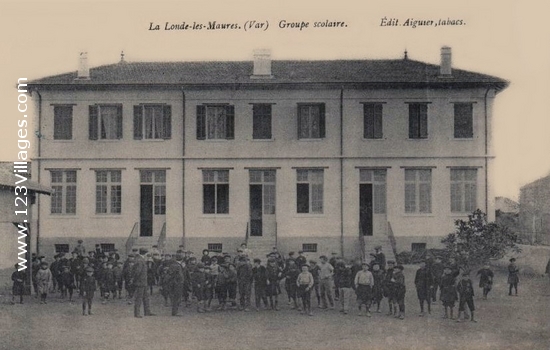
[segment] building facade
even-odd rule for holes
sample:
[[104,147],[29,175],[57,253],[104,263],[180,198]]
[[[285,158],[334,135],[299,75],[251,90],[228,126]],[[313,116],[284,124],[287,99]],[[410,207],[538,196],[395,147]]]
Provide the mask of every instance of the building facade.
[[550,245],[550,175],[545,176],[520,188],[520,203],[519,220],[521,229],[522,239],[531,244],[539,244]]
[[451,49],[443,47],[440,66],[407,59],[383,60],[271,61],[268,51],[257,51],[252,62],[120,63],[89,69],[83,56],[80,71],[41,79],[28,84],[38,106],[40,152],[33,163],[40,175],[39,181],[53,189],[51,200],[39,202],[41,246],[46,249],[71,249],[79,237],[108,249],[157,244],[173,252],[180,244],[195,252],[207,249],[232,252],[244,241],[260,255],[275,245],[283,252],[301,249],[314,255],[335,252],[350,257],[371,251],[375,245],[382,245],[387,252],[437,247],[441,238],[454,229],[454,221],[479,208],[494,218],[491,183],[492,169],[492,108],[495,95],[508,85],[503,79],[451,68]]

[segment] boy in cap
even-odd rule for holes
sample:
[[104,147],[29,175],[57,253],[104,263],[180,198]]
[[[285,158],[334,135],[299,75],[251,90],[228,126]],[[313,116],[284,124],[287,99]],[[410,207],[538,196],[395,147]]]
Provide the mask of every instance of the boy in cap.
[[72,302],[72,298],[75,285],[74,284],[74,277],[70,270],[69,266],[65,265],[66,266],[62,266],[62,270],[60,279],[61,287],[60,285],[61,291],[61,297],[64,299],[66,296],[68,291],[69,297],[69,302]]
[[420,268],[416,272],[415,279],[414,281],[420,306],[420,317],[424,316],[424,302],[427,302],[428,313],[431,314],[431,289],[433,285],[433,277],[430,270],[426,269],[426,264],[423,260],[420,264]]
[[485,264],[483,268],[478,271],[477,273],[480,277],[479,283],[479,287],[483,289],[483,299],[487,299],[488,294],[492,288],[494,274],[492,270],[490,268],[488,264]]
[[354,283],[357,296],[357,300],[359,311],[359,315],[362,315],[361,311],[362,305],[365,305],[365,312],[366,316],[371,317],[370,308],[373,297],[372,293],[372,289],[374,284],[374,279],[373,274],[369,271],[369,267],[367,262],[362,262],[362,270],[357,272],[354,279]]
[[450,266],[444,266],[444,273],[441,280],[441,289],[440,300],[442,301],[444,308],[444,314],[443,318],[448,318],[448,309],[450,309],[450,318],[453,319],[453,311],[455,303],[457,299],[457,294],[455,277]]
[[[333,275],[333,267],[328,261],[326,256],[322,255],[320,258],[319,273],[320,288],[321,300],[321,308],[325,310],[329,304],[331,308],[334,308],[334,303],[332,295],[332,291],[333,283],[332,285]],[[328,304],[326,303],[328,298]]]
[[15,297],[19,295],[19,303],[23,305],[24,286],[24,282],[26,278],[26,275],[25,270],[19,271],[19,264],[15,264],[15,271],[11,274],[11,279],[13,283],[12,290],[12,299],[11,304],[15,304]]
[[248,258],[244,256],[240,256],[239,263],[237,266],[237,280],[240,299],[240,310],[244,310],[246,312],[250,311],[249,307],[250,305],[252,281],[252,268],[249,263]]
[[40,266],[40,270],[37,272],[36,276],[37,286],[38,292],[41,298],[41,304],[46,304],[47,295],[50,288],[51,288],[52,284],[53,277],[51,272],[48,268],[48,262],[41,262]]
[[443,274],[443,270],[444,266],[443,266],[441,258],[437,257],[436,257],[434,262],[431,267],[431,271],[433,276],[433,282],[431,290],[432,302],[436,302],[437,300],[437,292],[438,288],[440,288],[441,279]]
[[113,273],[115,280],[116,286],[116,290],[113,295],[113,299],[117,298],[116,297],[117,291],[118,293],[118,299],[122,298],[121,293],[122,295],[123,281],[123,263],[120,261],[116,261],[114,266],[113,267]]
[[275,258],[272,257],[268,259],[268,264],[266,268],[266,294],[269,300],[269,304],[271,308],[276,311],[280,310],[278,307],[279,281],[282,274],[282,270],[280,266]]
[[[87,267],[85,270],[86,276],[82,280],[81,286],[80,293],[82,297],[82,312],[84,316],[88,315],[92,315],[92,304],[96,288],[96,281],[93,275],[94,271],[93,267]],[[88,306],[88,311],[86,314],[86,306]]]
[[133,254],[129,254],[124,266],[123,267],[123,275],[124,285],[126,292],[126,296],[127,302],[128,304],[132,304],[133,295],[135,290],[133,285],[132,282],[132,274],[131,274],[133,267],[135,263],[135,258]]
[[[352,274],[352,268],[351,263],[345,263],[342,268],[339,269],[338,276],[339,286],[340,290],[339,295],[340,293],[341,313],[348,314],[350,307],[352,292],[354,285],[354,277]],[[338,267],[339,262],[337,262]]]
[[301,269],[301,267],[307,263],[307,259],[306,258],[303,254],[304,253],[303,250],[299,250],[298,253],[298,257],[296,257],[296,261],[295,261],[298,268]]
[[204,293],[206,285],[206,276],[204,266],[202,263],[198,263],[195,270],[191,274],[191,286],[193,293],[197,300],[197,312],[201,313],[205,313],[204,306]]
[[312,275],[309,271],[309,264],[305,264],[301,266],[301,273],[297,276],[296,283],[297,289],[298,287],[297,294],[301,297],[303,310],[301,314],[308,314],[309,316],[313,316],[311,309],[311,290],[314,284],[314,280]]
[[512,289],[516,290],[514,295],[517,296],[518,294],[519,273],[519,269],[515,263],[516,259],[512,258],[508,260],[511,262],[508,266],[508,270],[509,274],[508,276],[509,292],[508,296],[512,296]]
[[378,313],[382,312],[380,310],[381,299],[382,300],[384,296],[384,280],[385,276],[384,271],[381,270],[379,264],[375,262],[372,265],[373,284],[372,291],[373,296],[372,300],[376,305],[376,312]]
[[387,263],[388,267],[385,273],[383,291],[384,289],[384,295],[388,300],[389,311],[387,315],[390,316],[396,315],[398,311],[396,308],[394,310],[394,305],[396,301],[395,298],[395,285],[393,281],[393,278],[395,262],[390,259]]
[[113,270],[113,262],[109,260],[106,264],[106,268],[104,272],[103,278],[104,284],[104,297],[103,304],[105,304],[109,299],[112,294],[113,296],[113,300],[116,296],[116,289],[117,291],[116,283],[116,279]]
[[262,300],[266,309],[268,305],[266,293],[267,281],[267,271],[266,267],[261,265],[261,260],[257,258],[254,261],[254,266],[252,269],[252,280],[254,285],[255,297],[255,303],[256,311],[260,311],[259,310],[261,306],[261,302]]
[[310,264],[309,272],[312,274],[314,281],[313,289],[315,292],[316,297],[317,301],[317,305],[318,309],[321,305],[320,292],[320,281],[319,277],[320,273],[320,268],[315,260],[310,260],[309,264]]
[[296,282],[297,278],[300,273],[300,271],[297,267],[293,259],[288,259],[288,265],[284,271],[285,285],[287,291],[287,295],[289,299],[289,303],[292,305],[291,309],[299,308],[297,302],[297,287]]
[[[472,282],[469,277],[469,273],[465,272],[462,275],[462,279],[458,282],[457,289],[459,296],[459,307],[458,311],[457,322],[460,322],[460,318],[461,314],[465,312],[465,305],[467,304],[469,309],[471,313],[470,322],[477,322],[474,318],[474,311],[475,309],[473,297],[474,297],[474,290]],[[464,319],[467,320],[466,314],[464,314]]]
[[[403,269],[404,269],[402,265],[397,265],[394,270],[393,278],[393,282],[395,286],[395,300],[399,308],[399,313],[396,317],[402,320],[404,319],[405,310],[405,306],[404,301],[406,292],[405,283],[405,279],[403,273]],[[396,307],[395,303],[393,307]]]

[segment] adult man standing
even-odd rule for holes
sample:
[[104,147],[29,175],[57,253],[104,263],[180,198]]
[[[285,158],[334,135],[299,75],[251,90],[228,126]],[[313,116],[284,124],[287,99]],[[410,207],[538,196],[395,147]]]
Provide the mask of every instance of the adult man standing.
[[167,262],[164,266],[168,267],[168,281],[167,286],[171,303],[172,311],[172,316],[179,316],[178,313],[179,306],[180,306],[184,288],[184,259],[183,254],[177,252],[175,260],[167,260]]
[[141,304],[143,303],[144,307],[144,316],[151,316],[155,315],[150,312],[149,295],[147,289],[148,289],[147,276],[147,266],[145,257],[148,252],[148,249],[140,248],[139,253],[136,257],[134,266],[132,268],[132,284],[135,289],[134,312],[134,317],[138,318],[142,317],[140,313]]

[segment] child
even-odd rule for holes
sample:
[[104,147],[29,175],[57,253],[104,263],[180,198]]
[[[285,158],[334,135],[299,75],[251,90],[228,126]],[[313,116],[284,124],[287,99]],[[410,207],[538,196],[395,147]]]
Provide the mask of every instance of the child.
[[26,278],[26,275],[25,270],[20,271],[18,270],[19,266],[19,264],[15,264],[15,271],[12,273],[11,278],[13,282],[12,291],[12,299],[11,304],[15,304],[15,297],[19,295],[19,303],[23,305],[24,286],[24,282]]
[[321,307],[320,291],[319,278],[320,272],[320,268],[317,264],[315,260],[310,260],[310,272],[312,275],[314,280],[314,284],[313,289],[315,293],[317,300],[317,308]]
[[442,301],[444,308],[444,314],[443,318],[448,318],[448,309],[450,309],[450,319],[453,319],[453,311],[455,303],[457,299],[457,292],[455,282],[456,284],[454,275],[450,266],[445,266],[442,278],[441,279],[441,289],[440,300]]
[[74,280],[75,278],[71,272],[69,266],[66,265],[62,267],[61,277],[60,280],[61,286],[60,284],[61,290],[61,297],[64,299],[67,295],[67,291],[69,295],[69,302],[73,303],[72,302],[72,299],[73,293],[75,286]]
[[206,276],[204,266],[202,263],[198,263],[196,269],[191,275],[191,285],[193,293],[197,300],[197,313],[205,313],[204,304],[204,294],[206,283]]
[[[371,303],[373,298],[372,292],[372,288],[374,284],[374,278],[372,273],[368,269],[368,263],[363,261],[362,266],[362,270],[357,272],[354,279],[354,283],[356,292],[359,312],[359,316],[362,316],[362,305],[365,305],[365,312],[366,316],[371,317],[370,310]],[[375,266],[379,267],[378,262]]]
[[432,274],[430,270],[426,268],[426,262],[422,261],[420,264],[420,268],[416,271],[415,280],[415,285],[420,306],[420,317],[424,316],[424,302],[426,301],[429,315],[431,312],[431,289],[433,285],[433,278]]
[[287,266],[284,273],[285,281],[285,285],[290,304],[293,304],[290,309],[299,309],[297,302],[297,288],[296,281],[298,276],[300,272],[295,263],[294,259],[289,259],[287,262]]
[[147,263],[147,283],[149,288],[150,294],[151,296],[153,293],[153,287],[155,284],[156,280],[154,263],[152,260],[148,260]]
[[[94,276],[93,277],[94,269],[91,267],[85,268],[86,276],[82,279],[80,292],[82,296],[82,308],[83,316],[92,315],[92,303],[94,296],[96,288],[96,280]],[[88,311],[86,314],[86,304],[88,307]]]
[[[473,297],[474,297],[474,291],[471,279],[470,280],[468,272],[463,273],[461,281],[458,284],[457,289],[459,296],[459,305],[458,316],[456,321],[460,323],[460,317],[462,312],[465,312],[465,304],[467,304],[469,309],[471,313],[470,322],[478,322],[474,318],[474,311],[475,309]],[[467,320],[466,313],[463,319]]]
[[303,309],[302,314],[306,313],[310,316],[314,316],[311,310],[311,289],[314,284],[313,276],[309,271],[309,264],[304,264],[301,268],[302,272],[298,275],[296,281],[296,285],[298,288],[298,294],[302,300],[302,305]]
[[48,263],[42,262],[40,265],[40,269],[36,275],[37,289],[39,294],[41,298],[41,304],[46,304],[47,295],[50,288],[51,288],[53,277],[51,272],[48,268]]
[[240,299],[240,310],[244,310],[246,312],[250,311],[249,307],[250,305],[250,298],[252,283],[252,268],[249,263],[248,258],[244,256],[239,257],[239,262],[237,266],[237,280]]
[[487,299],[488,294],[492,288],[494,274],[492,270],[490,268],[488,264],[485,264],[483,268],[478,271],[476,274],[480,276],[479,287],[483,289],[483,299]]
[[129,255],[128,258],[126,268],[123,268],[123,275],[124,283],[126,291],[126,296],[127,302],[130,306],[132,304],[132,300],[134,295],[135,288],[133,284],[132,283],[132,277],[131,272],[135,263],[133,255]]
[[206,266],[210,265],[211,261],[211,257],[209,255],[209,251],[208,249],[204,249],[202,252],[201,262]]
[[[404,275],[403,274],[403,269],[404,269],[402,265],[397,265],[394,270],[393,281],[395,288],[395,300],[399,308],[399,314],[395,317],[403,320],[404,318],[405,310],[405,306],[404,301],[406,292]],[[396,307],[396,305],[393,306]]]
[[123,276],[122,272],[123,272],[122,266],[123,268],[123,264],[121,261],[117,261],[115,266],[113,266],[113,272],[115,280],[116,286],[116,291],[114,292],[113,299],[117,298],[116,297],[117,291],[118,293],[118,299],[121,299],[122,290],[123,286]]
[[381,312],[380,308],[381,300],[383,299],[384,291],[384,271],[381,270],[379,263],[372,263],[372,269],[373,281],[374,281],[372,289],[372,296],[373,296],[372,300],[376,305],[377,309],[376,310],[377,314]]
[[[354,277],[352,274],[352,266],[348,263],[344,263],[343,268],[336,270],[336,275],[338,275],[339,286],[340,290],[339,294],[340,296],[341,308],[340,312],[347,314],[349,311],[351,301],[352,289],[354,285]],[[337,264],[338,267],[338,261]]]
[[228,272],[229,266],[223,262],[219,267],[219,275],[218,273],[215,289],[218,299],[219,306],[218,309],[222,311],[225,310],[228,291],[227,286],[226,280],[226,276],[228,276]]
[[206,279],[204,291],[205,303],[205,310],[209,312],[210,310],[211,312],[211,303],[214,296],[215,281],[215,277],[216,276],[212,275],[212,271],[210,266],[205,266],[205,275]]
[[106,269],[104,272],[104,277],[103,275],[104,282],[104,286],[105,290],[103,303],[105,304],[112,294],[114,299],[116,296],[116,288],[117,290],[115,276],[113,270],[113,265],[112,261],[108,261],[106,265]]
[[516,264],[515,263],[516,259],[514,258],[509,259],[510,263],[508,266],[508,270],[509,274],[508,276],[509,292],[508,296],[512,296],[512,289],[516,290],[515,291],[515,296],[519,295],[518,294],[518,290],[517,292],[519,280],[519,270]]
[[390,259],[387,263],[388,268],[387,268],[384,279],[384,296],[388,299],[388,303],[389,309],[387,316],[397,315],[397,308],[394,309],[395,299],[395,288],[394,284],[392,280],[393,279],[394,267],[395,263]]
[[266,309],[268,304],[266,295],[267,277],[267,271],[266,267],[261,265],[261,260],[256,258],[254,261],[254,266],[252,269],[252,280],[254,285],[255,297],[255,303],[256,311],[259,311],[261,304],[262,300]]
[[[319,276],[320,283],[321,303],[321,309],[326,309],[329,303],[331,308],[334,308],[334,303],[332,295],[333,279],[333,267],[328,261],[326,256],[322,255],[320,258],[321,263],[319,267],[320,267]],[[326,302],[328,298],[328,303]]]
[[278,295],[279,291],[278,289],[279,279],[282,275],[280,266],[278,262],[275,258],[272,257],[268,259],[268,265],[266,269],[266,294],[269,300],[269,304],[272,310],[278,311]]

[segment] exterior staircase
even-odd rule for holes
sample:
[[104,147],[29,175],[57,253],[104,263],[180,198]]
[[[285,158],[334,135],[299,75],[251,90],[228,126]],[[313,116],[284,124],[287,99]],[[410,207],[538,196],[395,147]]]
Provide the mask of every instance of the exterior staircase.
[[166,243],[166,224],[165,222],[159,235],[149,236],[139,236],[139,223],[135,223],[126,243],[126,255],[130,254],[133,249],[137,249],[144,248],[151,250],[153,245],[157,245],[160,252],[163,253]]
[[277,245],[277,233],[271,234],[260,236],[249,236],[249,223],[247,226],[245,241],[247,244],[247,248],[251,250],[251,259],[257,258],[261,259],[264,264],[266,261],[266,255],[271,252],[273,247]]
[[374,254],[376,246],[382,246],[382,251],[386,257],[386,261],[391,260],[395,261],[396,250],[395,247],[395,239],[391,228],[391,224],[388,221],[386,235],[366,236],[359,234],[359,242],[361,247],[363,258],[364,260],[369,261],[373,258],[370,254]]

